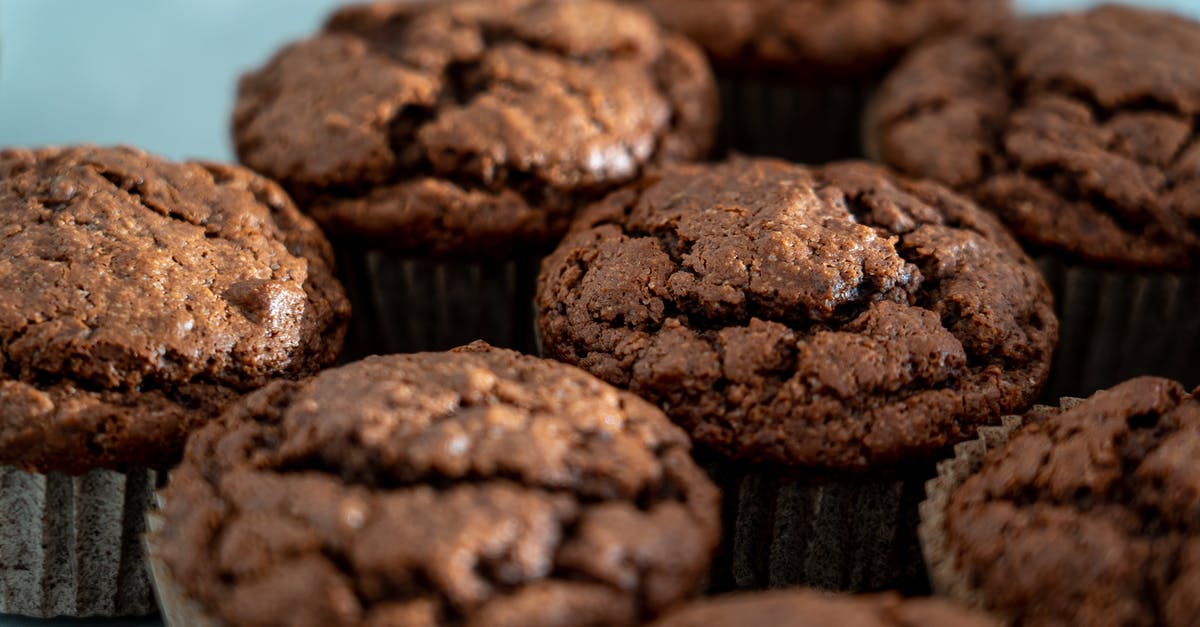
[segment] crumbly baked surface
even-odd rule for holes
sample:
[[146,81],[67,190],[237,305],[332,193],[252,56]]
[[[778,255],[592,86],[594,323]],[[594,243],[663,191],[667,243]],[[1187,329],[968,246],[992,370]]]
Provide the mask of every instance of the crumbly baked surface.
[[1194,268],[1200,256],[1200,70],[1200,24],[1171,14],[1111,5],[1082,13],[1022,19],[990,37],[955,37],[930,44],[914,52],[886,81],[874,104],[870,133],[880,158],[904,172],[941,181],[967,193],[1001,217],[1028,246],[1092,263],[1139,270],[1181,270]]
[[277,186],[239,167],[197,163],[171,163],[130,148],[74,147],[0,151],[0,462],[28,470],[78,472],[131,465],[162,465],[177,459],[188,430],[215,416],[226,403],[274,378],[304,376],[336,360],[350,307],[332,274],[330,244]]
[[718,66],[745,71],[783,69],[802,75],[871,75],[897,59],[907,49],[922,40],[959,29],[976,30],[991,28],[1011,17],[1011,3],[1006,0],[755,0],[642,0],[637,3],[645,6],[666,25],[689,35],[706,50]]
[[466,256],[493,255],[550,241],[564,231],[577,202],[637,176],[647,164],[700,158],[708,152],[716,128],[715,83],[701,51],[682,37],[663,33],[650,16],[640,9],[604,1],[512,0],[456,0],[449,2],[379,3],[348,7],[335,13],[320,34],[285,48],[260,69],[242,78],[234,118],[235,145],[241,161],[281,182],[330,234],[360,237],[402,252]]
[[449,352],[376,357],[325,372],[304,383],[278,382],[251,396],[190,440],[187,455],[164,491],[164,525],[159,543],[164,561],[186,592],[231,625],[634,625],[693,592],[705,576],[719,533],[719,493],[690,458],[688,437],[651,404],[605,384],[576,368],[478,344]]
[[1028,416],[1029,425],[987,458],[982,468],[952,494],[946,513],[946,544],[957,556],[958,568],[992,606],[1021,625],[1190,625],[1200,613],[1200,469],[1200,400],[1173,381],[1140,377],[1100,393],[1071,409]]
[[939,185],[900,179],[878,166],[851,162],[813,170],[775,160],[738,158],[716,165],[671,166],[583,211],[568,237],[543,264],[538,292],[539,326],[546,353],[659,403],[699,441],[736,458],[835,469],[859,469],[925,457],[972,434],[976,426],[1029,406],[1045,380],[1058,333],[1049,291],[1034,266],[992,216]]
[[653,627],[826,627],[830,625],[853,625],[857,627],[996,627],[1001,623],[991,618],[965,609],[943,599],[922,598],[905,600],[894,594],[850,596],[829,594],[810,590],[793,590],[740,594],[694,602],[674,612],[656,623]]

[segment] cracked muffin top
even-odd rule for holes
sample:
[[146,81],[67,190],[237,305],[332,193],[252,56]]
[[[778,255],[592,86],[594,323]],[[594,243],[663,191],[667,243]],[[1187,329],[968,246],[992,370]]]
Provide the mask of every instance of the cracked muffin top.
[[229,401],[276,378],[306,375],[336,360],[350,307],[332,273],[330,246],[311,221],[302,216],[280,188],[242,168],[210,164],[169,162],[130,148],[74,147],[0,151],[0,463],[40,472],[60,471],[78,473],[97,468],[168,464],[179,457],[187,431],[218,414]]
[[903,172],[940,181],[972,196],[982,205],[998,214],[1028,247],[1096,264],[1136,270],[1182,270],[1195,268],[1200,257],[1200,66],[1200,24],[1171,14],[1114,6],[1083,12],[1017,20],[991,37],[954,37],[916,50],[886,81],[874,103],[869,133],[877,156]]
[[892,593],[875,595],[836,595],[813,590],[793,589],[784,591],[737,594],[690,603],[657,622],[652,627],[826,627],[832,625],[852,625],[856,627],[999,627],[999,622],[967,610],[943,599],[920,598],[906,600]]
[[1200,614],[1200,465],[1200,398],[1173,381],[1141,377],[1097,394],[1073,408],[1032,414],[1026,418],[1027,426],[987,456],[981,468],[952,493],[946,512],[946,540],[961,573],[971,581],[987,604],[1019,625],[1083,625],[1176,626],[1193,625]]
[[500,255],[519,246],[549,243],[563,232],[577,203],[635,177],[648,164],[704,157],[715,133],[717,92],[703,53],[682,37],[664,34],[649,15],[639,9],[602,0],[453,0],[445,2],[381,3],[354,6],[336,11],[319,35],[283,49],[264,67],[242,78],[234,116],[234,139],[241,162],[279,181],[332,234],[362,238],[404,253],[456,256]]
[[1035,267],[993,217],[940,185],[906,180],[866,163],[842,163],[814,170],[773,160],[740,158],[714,165],[682,165],[665,168],[583,211],[566,239],[543,264],[538,287],[539,329],[547,355],[576,365],[659,404],[700,442],[735,458],[834,469],[856,470],[932,455],[940,448],[971,436],[976,426],[1026,408],[1044,383],[1058,334],[1049,291]]
[[686,34],[702,46],[718,66],[748,70],[777,68],[804,74],[869,74],[879,71],[921,40],[958,29],[977,30],[990,27],[1009,18],[1011,11],[1010,0],[754,0],[637,0],[665,25]]
[[451,352],[374,357],[323,373],[304,383],[278,382],[247,398],[190,440],[185,458],[164,491],[164,522],[158,541],[161,557],[185,592],[230,625],[509,625],[542,626],[635,625],[694,591],[704,577],[719,534],[719,493],[691,459],[688,437],[650,404],[572,367],[477,343]]

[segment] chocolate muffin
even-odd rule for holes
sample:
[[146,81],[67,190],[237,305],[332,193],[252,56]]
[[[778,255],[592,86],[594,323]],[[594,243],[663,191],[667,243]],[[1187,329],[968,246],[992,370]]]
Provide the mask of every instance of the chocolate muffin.
[[875,588],[892,584],[898,568],[919,567],[894,547],[916,550],[911,528],[922,483],[938,453],[1007,413],[1027,409],[1046,378],[1057,332],[1049,291],[1033,265],[995,218],[939,185],[906,180],[872,164],[846,163],[813,169],[772,160],[739,158],[718,164],[668,167],[584,210],[561,246],[545,261],[539,281],[539,326],[547,355],[571,363],[659,404],[703,446],[715,452],[714,469],[730,500],[734,584],[741,587],[798,582],[837,588]]
[[302,216],[280,188],[242,168],[212,164],[168,162],[131,148],[74,147],[0,150],[0,484],[0,612],[38,616],[145,613],[153,610],[140,544],[141,522],[153,485],[153,471],[177,461],[188,433],[217,415],[227,404],[275,379],[305,376],[336,360],[349,311],[342,289],[333,276],[331,247],[310,220]]
[[1024,428],[992,444],[986,455],[980,447],[967,447],[930,487],[932,500],[923,507],[924,540],[939,589],[993,610],[1018,625],[1192,625],[1200,611],[1200,499],[1200,480],[1195,461],[1200,448],[1200,399],[1177,383],[1159,378],[1138,378],[1083,400],[1027,414]]
[[856,627],[998,627],[999,621],[971,612],[945,600],[923,598],[903,599],[894,594],[855,596],[832,595],[797,589],[762,593],[747,593],[694,602],[674,612],[656,623],[653,627],[826,627],[830,625],[852,625]]
[[689,35],[706,50],[716,69],[721,91],[722,119],[720,142],[721,148],[815,163],[861,156],[860,122],[862,109],[882,74],[907,50],[923,40],[959,30],[976,31],[992,27],[1010,17],[1010,0],[910,0],[903,2],[859,0],[639,0],[667,26]]
[[694,591],[704,578],[719,532],[719,494],[690,458],[688,437],[650,404],[570,367],[478,343],[449,352],[375,357],[327,371],[304,383],[278,382],[245,400],[190,440],[187,455],[163,492],[162,526],[151,540],[160,558],[155,570],[169,624],[192,625],[205,613],[229,625],[629,625],[652,617]]
[[664,34],[649,15],[639,9],[603,1],[519,0],[453,0],[446,2],[380,3],[346,7],[333,14],[320,34],[282,49],[266,65],[242,78],[232,124],[240,161],[279,180],[334,239],[356,314],[348,351],[353,354],[447,348],[477,339],[532,351],[532,292],[537,260],[563,233],[577,204],[636,177],[648,164],[698,159],[708,153],[716,122],[716,89],[702,52],[680,36]]
[[1200,384],[1200,368],[1193,357],[1200,348],[1200,324],[1192,314],[1200,305],[1200,146],[1196,121],[1200,108],[1200,24],[1171,14],[1109,5],[1088,12],[1024,18],[987,37],[958,36],[930,44],[913,53],[887,80],[874,104],[869,127],[878,157],[903,172],[944,182],[968,194],[1001,217],[1039,261],[1058,297],[1064,331],[1062,351],[1050,391],[1054,394],[1086,395],[1134,375],[1155,373]]

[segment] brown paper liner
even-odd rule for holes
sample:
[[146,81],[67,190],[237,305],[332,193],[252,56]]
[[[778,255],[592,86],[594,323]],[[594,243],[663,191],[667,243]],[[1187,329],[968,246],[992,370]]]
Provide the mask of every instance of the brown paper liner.
[[[954,450],[955,456],[938,464],[936,477],[926,484],[927,497],[919,506],[920,520],[917,531],[933,591],[938,595],[949,597],[977,609],[989,609],[981,592],[974,588],[958,567],[954,550],[949,546],[945,534],[945,513],[952,493],[980,468],[990,451],[1004,446],[1022,425],[1022,416],[1005,416],[999,426],[979,428],[977,439],[958,444]],[[1068,410],[1084,401],[1077,398],[1061,398],[1058,406]]]
[[718,76],[722,116],[718,140],[718,155],[731,151],[754,155],[774,156],[802,163],[817,164],[863,156],[860,128],[863,110],[876,84],[874,79],[846,80],[814,80],[800,83],[797,79],[747,76],[727,72]]
[[923,483],[934,474],[933,463],[871,474],[839,476],[813,471],[785,470],[739,465],[717,459],[701,459],[724,493],[725,544],[716,561],[711,588],[716,592],[760,589],[800,585],[838,591],[868,591],[897,589],[916,594],[928,589],[916,536],[917,506],[923,497]]
[[444,262],[407,258],[376,249],[368,249],[345,243],[338,243],[338,271],[354,309],[342,359],[349,361],[374,354],[444,350],[482,339],[495,346],[514,349],[529,353],[535,351],[533,331],[533,305],[539,261],[536,257],[487,262]]
[[144,516],[151,503],[156,474],[151,470],[138,469],[123,473],[99,469],[79,476],[32,473],[9,467],[0,467],[0,613],[44,618],[55,617],[130,616],[149,615],[155,611],[141,538],[144,531]]
[[1076,264],[1048,255],[1037,258],[1038,265],[1055,295],[1057,312],[1060,320],[1060,340],[1054,366],[1042,398],[1050,403],[1061,397],[1085,397],[1136,376],[1155,375],[1180,381],[1190,389],[1200,383],[1200,275],[1150,274],[1098,269]]
[[161,529],[163,522],[161,515],[161,500],[158,508],[147,513],[146,524],[148,531],[145,537],[146,548],[149,561],[149,568],[154,580],[154,587],[164,623],[167,627],[222,627],[222,622],[207,613],[201,604],[188,598],[181,587],[171,575],[169,569],[162,560],[158,547],[158,533]]

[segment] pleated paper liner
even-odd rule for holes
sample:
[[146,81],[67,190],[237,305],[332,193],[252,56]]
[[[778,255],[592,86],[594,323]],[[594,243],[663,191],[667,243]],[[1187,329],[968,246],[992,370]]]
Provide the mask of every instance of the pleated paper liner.
[[343,359],[349,361],[374,354],[446,350],[481,339],[493,345],[529,353],[535,351],[533,331],[533,303],[540,258],[531,256],[513,260],[489,262],[446,262],[415,259],[391,254],[385,251],[338,244],[339,272],[353,308]]
[[[1000,426],[980,428],[976,439],[959,444],[954,449],[954,457],[938,464],[937,476],[928,482],[926,489],[927,497],[919,506],[918,536],[934,592],[940,596],[946,596],[978,609],[987,609],[983,596],[960,570],[953,550],[949,547],[945,534],[945,514],[952,493],[980,468],[989,452],[1004,446],[1022,425],[1022,416],[1005,416]],[[1069,409],[1084,401],[1077,398],[1062,398],[1058,405],[1063,409]]]
[[711,588],[715,592],[762,589],[802,585],[821,589],[853,592],[898,589],[913,595],[928,590],[916,534],[917,506],[924,497],[923,483],[934,474],[934,464],[930,463],[860,475],[833,475],[816,471],[736,464],[702,452],[699,459],[724,492],[724,536],[722,551],[715,562]]
[[1160,376],[1179,381],[1189,388],[1200,384],[1200,273],[1190,275],[1162,273],[1154,274],[1095,269],[1046,255],[1036,260],[1055,296],[1060,323],[1060,340],[1054,366],[1042,399],[1050,403],[1061,397],[1085,397],[1131,378],[1146,375]]
[[877,82],[869,79],[852,80],[838,79],[802,81],[784,76],[740,76],[728,71],[718,75],[721,103],[722,121],[719,128],[717,155],[729,152],[777,157],[800,163],[816,164],[861,157],[863,153],[860,131],[862,112]]
[[141,468],[124,473],[99,469],[80,476],[32,473],[9,467],[0,467],[0,613],[39,617],[145,616],[155,611],[142,541],[147,508],[151,505],[156,477],[155,472]]
[[197,602],[188,598],[179,584],[171,575],[168,568],[161,558],[158,548],[158,535],[163,523],[160,513],[163,504],[159,501],[156,509],[149,512],[145,517],[148,531],[145,537],[146,548],[159,606],[166,627],[221,627],[222,623],[211,615]]

